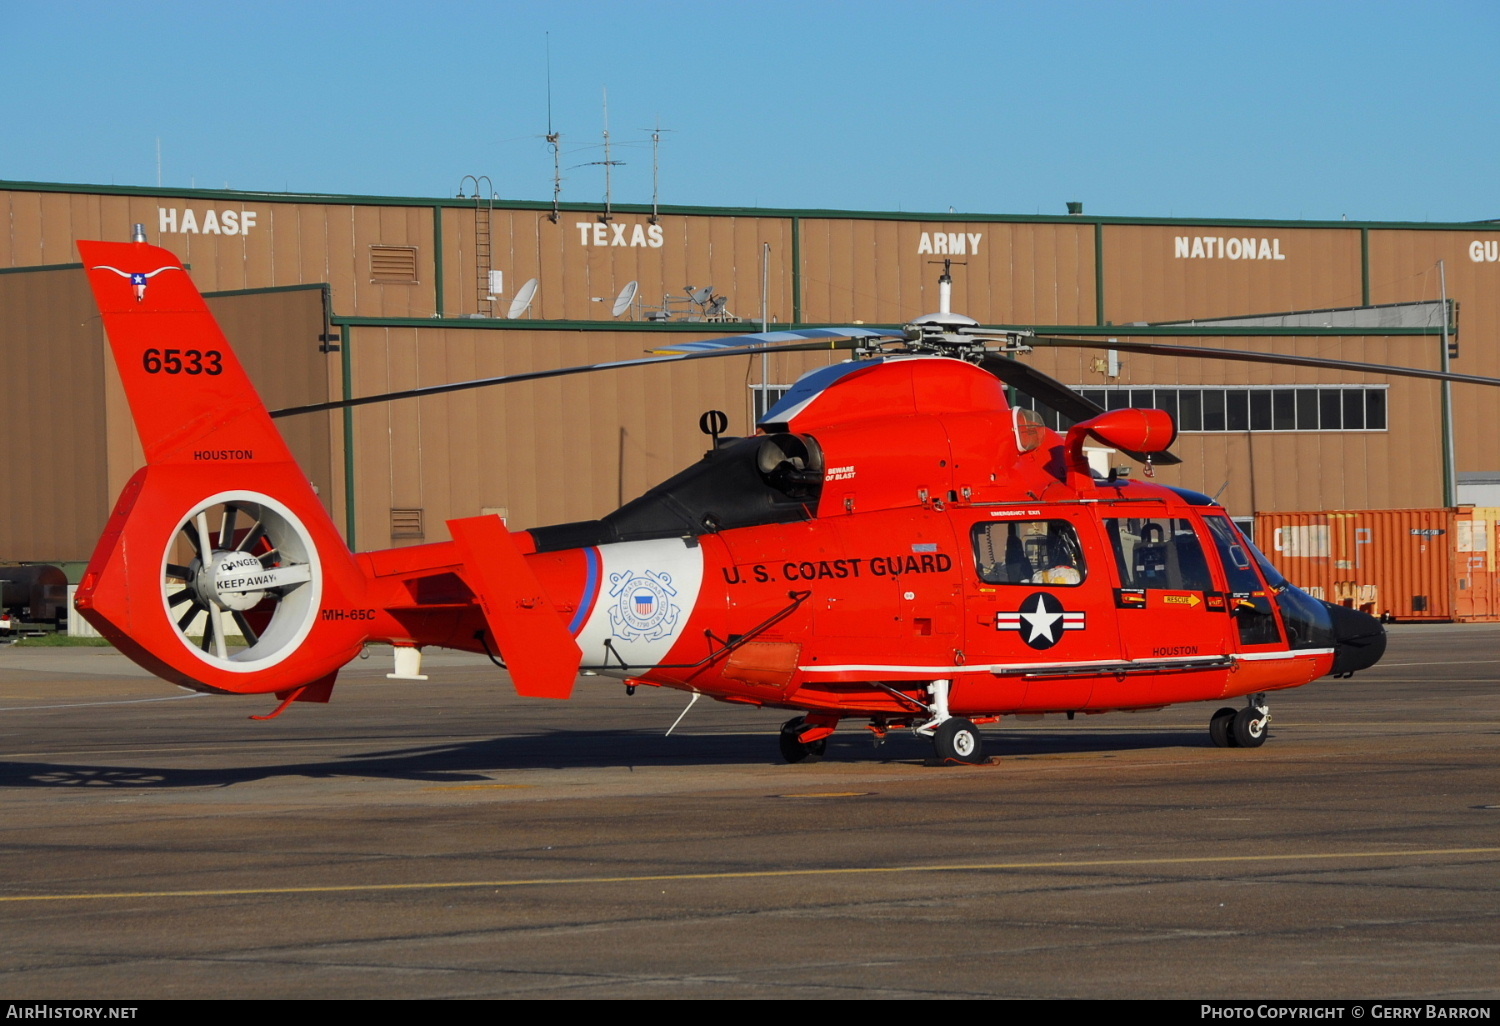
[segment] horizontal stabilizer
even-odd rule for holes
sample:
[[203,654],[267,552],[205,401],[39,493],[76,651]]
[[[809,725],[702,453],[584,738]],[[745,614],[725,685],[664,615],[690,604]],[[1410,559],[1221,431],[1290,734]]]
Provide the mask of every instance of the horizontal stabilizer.
[[499,516],[487,515],[447,521],[462,562],[460,573],[479,600],[490,633],[506,663],[518,695],[567,699],[571,694],[583,655]]

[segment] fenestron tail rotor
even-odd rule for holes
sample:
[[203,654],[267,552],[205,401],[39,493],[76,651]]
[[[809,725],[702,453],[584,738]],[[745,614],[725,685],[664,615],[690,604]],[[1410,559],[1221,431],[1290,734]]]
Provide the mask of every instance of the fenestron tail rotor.
[[[162,593],[168,616],[181,640],[216,666],[246,668],[275,662],[298,644],[313,624],[321,588],[318,554],[305,528],[291,511],[267,496],[245,493],[207,498],[186,514],[168,543],[164,558]],[[172,561],[173,553],[184,548],[192,555],[186,564]]]

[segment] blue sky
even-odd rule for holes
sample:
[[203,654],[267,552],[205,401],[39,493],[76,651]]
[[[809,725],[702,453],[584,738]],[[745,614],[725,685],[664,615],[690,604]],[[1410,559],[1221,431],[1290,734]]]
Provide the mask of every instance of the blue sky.
[[1001,2],[864,0],[488,3],[77,3],[5,4],[7,123],[0,137],[0,179],[155,186],[159,138],[164,186],[451,197],[465,174],[489,175],[501,199],[550,198],[552,159],[547,144],[547,51],[551,54],[552,124],[562,134],[565,200],[603,200],[602,99],[608,89],[615,202],[651,202],[651,127],[661,125],[661,202],[670,204],[1056,214],[1074,199],[1089,213],[1134,216],[1458,221],[1500,217],[1500,61],[1500,2]]

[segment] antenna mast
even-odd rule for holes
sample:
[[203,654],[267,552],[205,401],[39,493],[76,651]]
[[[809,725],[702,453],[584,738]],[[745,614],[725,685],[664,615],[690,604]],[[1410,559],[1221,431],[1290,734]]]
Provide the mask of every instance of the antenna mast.
[[608,124],[608,111],[607,88],[603,90],[604,100],[604,160],[590,162],[577,166],[604,166],[606,175],[604,203],[604,210],[597,219],[603,223],[612,220],[612,182],[611,171],[613,166],[622,166],[624,162],[613,160],[611,156],[611,145]]
[[552,114],[552,96],[550,70],[550,31],[544,35],[546,39],[546,84],[548,125],[546,139],[552,150],[554,162],[553,208],[549,218],[555,225],[560,219],[561,170],[560,165],[560,133],[554,132]]
[[659,147],[661,130],[658,116],[656,127],[651,136],[653,145],[653,196],[652,213],[649,219],[651,224],[659,224]]
[[611,158],[611,148],[608,117],[607,86],[603,88],[604,143],[604,159],[602,163],[605,168],[606,181],[604,211],[600,216],[600,220],[606,222],[612,219],[611,205],[612,201],[612,168],[616,163]]

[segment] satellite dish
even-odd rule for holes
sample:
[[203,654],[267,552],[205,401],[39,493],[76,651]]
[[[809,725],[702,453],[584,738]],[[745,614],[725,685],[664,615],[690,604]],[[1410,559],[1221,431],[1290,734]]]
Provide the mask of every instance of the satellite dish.
[[538,278],[532,278],[523,284],[511,304],[507,315],[507,319],[516,319],[526,313],[534,298],[539,286]]
[[617,318],[630,309],[638,290],[638,281],[630,281],[620,292],[614,302],[612,309],[612,315]]

